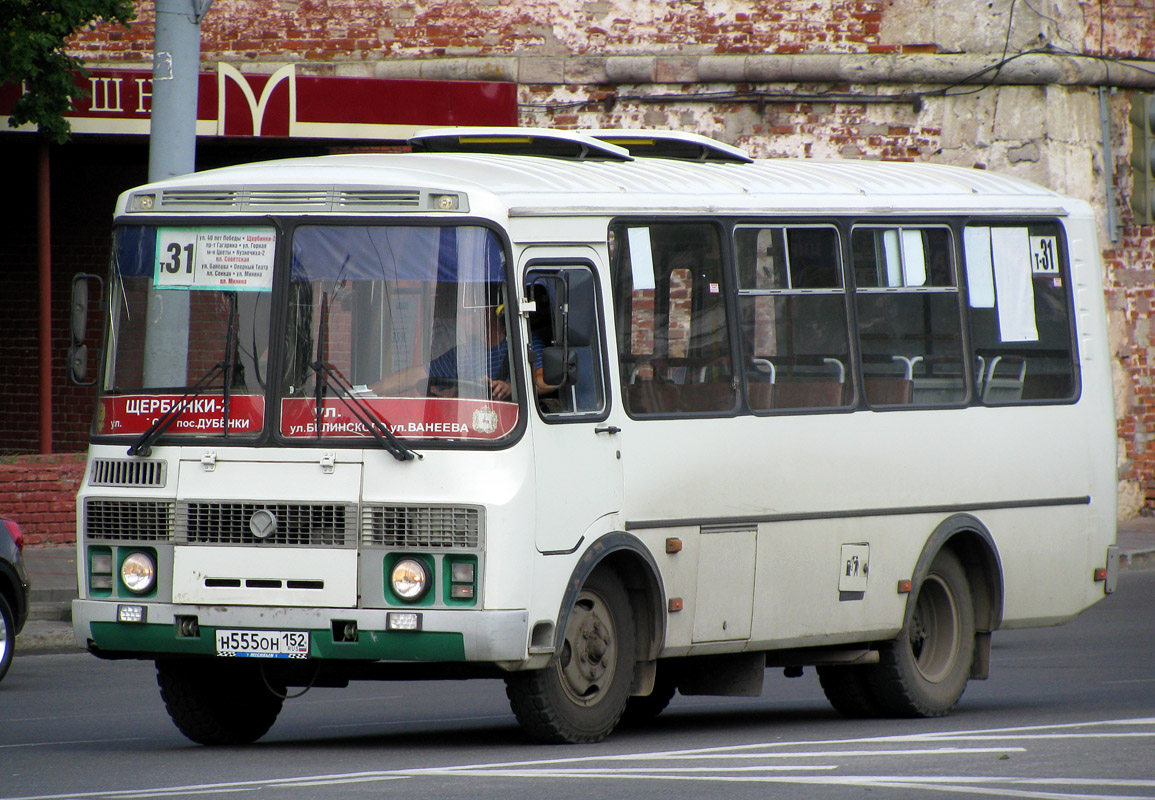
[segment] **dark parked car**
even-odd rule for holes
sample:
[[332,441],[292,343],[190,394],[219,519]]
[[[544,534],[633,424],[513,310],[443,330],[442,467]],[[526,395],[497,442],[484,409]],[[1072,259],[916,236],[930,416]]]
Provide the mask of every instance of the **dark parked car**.
[[0,517],[0,681],[5,677],[13,658],[16,636],[22,629],[27,618],[29,605],[29,584],[22,557],[23,535],[18,524],[11,520]]

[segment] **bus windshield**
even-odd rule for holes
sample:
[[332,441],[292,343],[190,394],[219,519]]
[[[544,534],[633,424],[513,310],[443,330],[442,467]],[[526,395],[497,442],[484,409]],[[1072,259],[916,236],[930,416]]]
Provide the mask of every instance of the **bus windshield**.
[[[281,235],[271,226],[128,227],[118,228],[112,282],[111,322],[97,433],[145,436],[168,413],[153,435],[254,437],[271,423],[277,436],[294,443],[345,438],[481,439],[497,439],[516,428],[519,412],[510,368],[505,307],[505,255],[498,238],[487,228],[327,224],[302,224]],[[278,239],[287,247],[287,280],[275,281]]]

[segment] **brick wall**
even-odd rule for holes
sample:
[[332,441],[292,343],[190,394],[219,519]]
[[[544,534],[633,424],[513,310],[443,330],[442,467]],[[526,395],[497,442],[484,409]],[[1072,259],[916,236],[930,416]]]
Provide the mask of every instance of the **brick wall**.
[[[785,0],[649,3],[632,0],[520,0],[419,0],[415,2],[344,0],[216,0],[202,23],[202,56],[206,61],[259,62],[372,62],[390,59],[478,55],[575,56],[664,52],[675,57],[689,54],[969,52],[980,46],[997,54],[1006,41],[1013,52],[1047,44],[1116,56],[1149,57],[1155,50],[1153,0],[1056,0],[1040,10],[1003,0],[972,2],[953,0]],[[138,20],[128,29],[100,25],[74,38],[73,50],[99,62],[148,62],[151,58],[154,3],[138,2]]]
[[9,458],[0,463],[0,511],[20,524],[25,536],[26,546],[60,545],[75,542],[75,496],[83,478],[85,463],[83,452],[48,456],[30,455]]
[[[106,274],[108,268],[111,215],[117,193],[146,179],[141,154],[147,156],[147,147],[77,144],[50,148],[51,178],[51,267],[53,452],[74,452],[86,448],[94,405],[94,390],[68,383],[66,362],[70,341],[71,280],[78,273]],[[4,144],[3,167],[12,187],[21,187],[24,194],[8,205],[0,248],[0,317],[5,323],[5,334],[0,339],[0,397],[0,454],[38,453],[40,449],[39,344],[38,273],[36,201],[38,146],[30,138]],[[91,351],[90,370],[96,367],[95,351],[99,350],[103,318],[101,304],[92,293],[87,339]]]

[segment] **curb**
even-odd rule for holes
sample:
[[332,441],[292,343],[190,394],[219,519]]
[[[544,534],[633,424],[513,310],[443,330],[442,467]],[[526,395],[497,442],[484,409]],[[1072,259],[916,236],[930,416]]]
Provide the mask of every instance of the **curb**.
[[1155,566],[1155,551],[1136,551],[1120,554],[1120,570],[1134,570],[1147,569]]
[[29,631],[27,627],[16,639],[15,656],[33,654],[47,654],[85,651],[77,645],[74,633],[70,624],[59,623],[54,629]]

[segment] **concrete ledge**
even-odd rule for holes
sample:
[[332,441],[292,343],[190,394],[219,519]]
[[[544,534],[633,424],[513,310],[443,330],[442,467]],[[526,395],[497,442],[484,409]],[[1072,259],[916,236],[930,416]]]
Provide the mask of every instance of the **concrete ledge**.
[[474,56],[388,60],[374,65],[374,75],[379,78],[414,78],[430,80],[499,80],[524,84],[573,85],[623,84],[782,83],[918,84],[1083,85],[1155,90],[1155,61],[1133,60],[1110,62],[1088,57],[1043,53],[1024,54],[996,69],[1000,54],[947,54],[925,53],[857,54],[801,54],[729,55],[513,56]]

